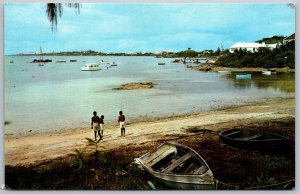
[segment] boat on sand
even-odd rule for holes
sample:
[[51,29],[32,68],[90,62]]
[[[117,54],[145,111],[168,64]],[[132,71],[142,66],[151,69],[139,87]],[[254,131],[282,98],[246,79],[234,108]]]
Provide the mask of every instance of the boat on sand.
[[158,147],[157,149],[152,152],[149,152],[140,157],[135,159],[136,163],[140,164],[143,168],[159,181],[166,185],[168,188],[179,189],[197,189],[201,190],[216,189],[215,185],[214,178],[213,174],[205,160],[194,150],[186,146],[179,144],[171,142],[166,142]]
[[283,136],[271,133],[263,132],[259,132],[250,130],[242,129],[230,129],[232,130],[223,131],[219,133],[219,137],[222,142],[237,148],[248,150],[264,152],[271,153],[275,153],[286,152],[289,148],[289,139]]

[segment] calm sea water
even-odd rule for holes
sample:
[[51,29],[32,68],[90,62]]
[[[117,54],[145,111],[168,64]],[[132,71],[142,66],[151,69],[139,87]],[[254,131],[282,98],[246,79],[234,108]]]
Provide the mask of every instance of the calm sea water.
[[[236,80],[234,75],[228,75],[212,72],[199,72],[190,69],[181,64],[171,64],[172,59],[165,59],[150,57],[136,57],[64,56],[53,56],[43,57],[54,60],[39,68],[38,64],[28,62],[39,57],[32,56],[5,56],[5,121],[11,122],[5,128],[5,133],[22,134],[32,130],[32,132],[45,132],[65,129],[89,127],[91,114],[95,109],[99,114],[104,114],[106,123],[116,122],[119,110],[123,109],[128,121],[133,121],[143,116],[151,117],[176,115],[248,103],[287,97],[294,91],[295,74],[279,74],[270,76],[254,75],[251,80]],[[142,82],[148,80],[157,84],[154,89],[124,91],[112,89],[122,84],[132,82]],[[109,68],[102,64],[102,71],[90,72],[84,72],[79,69],[89,62],[94,63],[103,59],[116,62],[118,66]],[[164,61],[167,65],[156,65]],[[56,63],[63,60],[67,63]],[[70,62],[71,58],[78,62]]]

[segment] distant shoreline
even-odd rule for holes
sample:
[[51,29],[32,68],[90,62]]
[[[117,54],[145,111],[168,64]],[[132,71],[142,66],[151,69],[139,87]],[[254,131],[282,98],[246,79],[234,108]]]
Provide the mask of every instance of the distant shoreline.
[[[195,66],[191,67],[193,69],[199,71],[211,71],[215,72],[222,71],[229,71],[233,73],[248,72],[260,72],[264,70],[267,70],[267,68],[261,67],[240,67],[242,68],[234,67],[227,67],[217,66],[213,64],[215,63],[199,63]],[[58,54],[44,53],[43,56],[51,56],[56,57],[60,56],[71,57],[78,57],[85,56],[98,57],[117,56],[138,57],[146,57],[167,58],[173,58],[175,59],[182,58],[184,57],[174,56],[163,56],[152,54],[129,54],[123,53],[103,54],[96,54],[98,55],[92,54],[76,54],[72,55],[68,54]],[[276,68],[276,72],[294,73],[296,69],[293,69],[286,67],[284,68]],[[3,56],[42,56],[39,54],[23,54],[25,55],[19,54],[12,54]],[[189,65],[189,63],[183,64],[185,63],[172,62],[173,64],[184,65]],[[213,56],[202,56],[200,57],[207,58],[216,58]]]

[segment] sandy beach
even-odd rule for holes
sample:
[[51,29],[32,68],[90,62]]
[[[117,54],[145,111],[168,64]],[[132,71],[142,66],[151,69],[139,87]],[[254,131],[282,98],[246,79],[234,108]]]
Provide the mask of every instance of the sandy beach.
[[[260,121],[265,121],[272,122],[272,120],[283,120],[287,118],[295,118],[295,98],[288,98],[237,107],[228,108],[220,110],[208,111],[190,115],[179,116],[168,118],[160,119],[153,121],[138,121],[140,122],[128,121],[126,129],[126,137],[120,137],[120,132],[117,125],[111,126],[106,126],[104,133],[104,138],[101,142],[101,150],[106,151],[129,147],[134,150],[139,148],[141,145],[152,144],[162,141],[175,140],[189,134],[186,129],[196,128],[200,131],[203,129],[217,132],[218,131],[244,124],[252,125]],[[66,132],[41,134],[34,134],[21,137],[5,136],[5,165],[18,166],[25,166],[57,158],[64,157],[71,153],[76,149],[84,149],[86,144],[86,138],[93,138],[93,131],[87,126],[86,128],[78,129]]]

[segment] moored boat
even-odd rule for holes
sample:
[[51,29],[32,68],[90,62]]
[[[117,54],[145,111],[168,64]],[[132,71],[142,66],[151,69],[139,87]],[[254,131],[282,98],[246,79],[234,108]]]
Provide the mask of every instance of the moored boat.
[[100,64],[104,64],[116,66],[117,64],[113,61],[108,61],[100,60],[99,62]]
[[228,74],[232,72],[228,70],[219,70],[218,73]]
[[40,55],[39,53],[40,58],[39,59],[35,59],[29,63],[39,63],[39,66],[43,66],[44,65],[40,63],[44,63],[51,62],[53,61],[49,59],[43,59],[43,54],[41,46],[40,49]]
[[166,142],[158,147],[155,151],[147,153],[140,157],[135,159],[137,163],[142,165],[144,169],[150,173],[154,177],[161,182],[165,184],[168,188],[179,189],[196,189],[203,190],[214,189],[216,188],[213,174],[205,160],[194,150],[186,146],[179,144],[171,142]]
[[114,62],[110,62],[112,63],[108,63],[111,67],[116,66],[118,65]]
[[43,63],[52,62],[52,60],[48,59],[35,59],[29,63]]
[[251,79],[252,75],[251,77],[251,74],[237,74],[236,77],[236,79]]
[[274,68],[270,68],[267,70],[273,72],[271,73],[276,73],[276,70],[278,69]]
[[165,65],[165,63],[163,62],[159,62],[158,65]]
[[262,74],[265,75],[271,75],[271,71],[264,70],[263,72],[262,70]]
[[277,153],[284,152],[289,149],[289,139],[283,136],[271,133],[263,132],[258,132],[250,130],[242,129],[230,129],[232,130],[223,131],[219,133],[219,137],[222,142],[231,146],[243,149],[263,152],[272,153]]
[[83,67],[81,67],[81,71],[96,71],[101,70],[100,66],[97,64],[87,64]]

